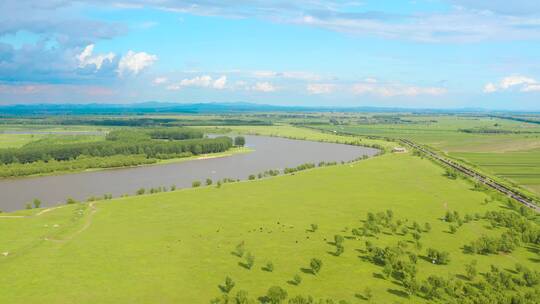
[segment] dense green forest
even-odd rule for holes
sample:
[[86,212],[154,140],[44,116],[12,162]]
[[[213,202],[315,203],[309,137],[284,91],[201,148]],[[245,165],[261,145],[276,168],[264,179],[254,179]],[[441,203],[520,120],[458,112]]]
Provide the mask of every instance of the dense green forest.
[[[106,157],[116,155],[135,155],[142,154],[148,157],[168,158],[163,155],[171,155],[175,157],[181,154],[190,153],[194,155],[208,153],[223,152],[232,146],[232,139],[228,137],[204,138],[201,132],[183,128],[176,128],[165,130],[156,129],[139,131],[131,130],[124,130],[112,131],[107,137],[105,141],[91,142],[59,145],[41,146],[37,147],[33,146],[0,150],[0,160],[1,164],[28,163],[53,160],[60,161],[72,160],[82,155],[97,157]],[[172,140],[160,140],[162,139],[174,139]]]

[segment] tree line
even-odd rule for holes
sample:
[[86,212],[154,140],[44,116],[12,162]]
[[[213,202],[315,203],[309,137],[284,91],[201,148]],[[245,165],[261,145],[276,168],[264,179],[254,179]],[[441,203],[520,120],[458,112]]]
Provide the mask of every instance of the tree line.
[[150,158],[160,155],[169,154],[176,155],[188,152],[196,155],[206,153],[213,153],[225,151],[232,147],[232,139],[224,136],[215,138],[200,138],[176,141],[146,140],[125,139],[121,140],[107,140],[99,142],[94,142],[47,146],[36,148],[24,148],[4,149],[0,150],[0,163],[4,164],[19,163],[30,163],[38,161],[44,161],[55,160],[59,161],[72,160],[82,155],[97,157],[106,157],[116,155],[129,155],[142,154]]

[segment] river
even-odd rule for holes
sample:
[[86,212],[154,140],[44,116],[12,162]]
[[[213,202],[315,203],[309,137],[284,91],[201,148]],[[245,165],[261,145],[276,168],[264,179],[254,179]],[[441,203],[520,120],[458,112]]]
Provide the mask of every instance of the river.
[[317,163],[321,161],[349,161],[365,155],[372,156],[378,153],[377,149],[340,144],[316,142],[263,136],[246,136],[246,145],[254,150],[253,152],[225,157],[194,160],[167,164],[115,169],[67,174],[52,176],[0,179],[0,210],[7,212],[25,208],[25,204],[38,197],[42,202],[42,207],[48,207],[64,203],[69,196],[77,200],[84,200],[92,196],[101,196],[106,193],[110,193],[115,197],[125,194],[133,194],[140,188],[146,188],[175,185],[179,188],[191,187],[192,182],[196,180],[204,182],[208,177],[215,181],[225,178],[246,179],[251,174],[255,174],[271,169],[282,169],[288,167],[294,167],[307,162]]

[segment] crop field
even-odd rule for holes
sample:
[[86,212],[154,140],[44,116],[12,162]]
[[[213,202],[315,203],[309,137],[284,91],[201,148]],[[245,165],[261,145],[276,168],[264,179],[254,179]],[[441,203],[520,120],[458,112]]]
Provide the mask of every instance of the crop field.
[[[540,167],[540,125],[496,118],[481,117],[439,116],[413,116],[403,118],[415,123],[399,124],[340,125],[334,126],[329,125],[316,127],[331,131],[335,130],[354,134],[365,135],[387,136],[393,138],[406,138],[427,145],[448,155],[462,160],[488,173],[493,174],[523,188],[527,193],[540,196],[540,182],[538,174]],[[496,130],[516,133],[468,133],[460,130],[484,130],[482,129]]]
[[[370,261],[366,241],[375,246],[401,246],[407,254],[419,256],[416,264],[418,281],[433,275],[467,284],[482,281],[483,275],[468,281],[464,265],[476,259],[479,274],[487,273],[492,265],[497,265],[503,272],[512,274],[516,262],[530,269],[539,269],[538,245],[524,244],[510,253],[485,255],[464,253],[464,246],[482,235],[497,236],[506,229],[490,227],[489,221],[477,219],[466,222],[453,233],[450,223],[441,220],[447,211],[458,212],[461,216],[506,210],[503,203],[491,199],[483,192],[473,191],[470,183],[462,179],[451,180],[443,176],[444,170],[429,161],[406,154],[389,154],[351,164],[315,169],[273,178],[192,189],[65,206],[40,214],[39,209],[23,211],[6,216],[34,215],[20,218],[0,218],[0,265],[2,269],[0,303],[73,303],[206,303],[223,294],[225,278],[229,277],[234,283],[231,295],[243,289],[252,298],[264,295],[269,286],[280,286],[292,297],[298,295],[345,300],[349,303],[433,303],[425,297],[409,295],[400,283],[384,274],[384,268]],[[379,234],[358,236],[353,231],[365,224],[369,213],[384,213],[391,210],[394,221],[403,223],[396,233],[385,227]],[[434,264],[425,254],[428,248],[449,252],[449,262],[445,265]],[[419,246],[413,237],[415,222],[424,227],[427,222],[431,229],[421,229]],[[323,265],[316,274],[312,273],[309,262],[314,258],[319,259]],[[343,236],[343,253],[336,255],[336,235]],[[254,257],[251,265],[247,256]]]
[[528,152],[524,153],[520,152],[492,153],[468,153],[464,152],[456,153],[449,153],[454,157],[466,160],[468,162],[476,165],[491,173],[514,182],[516,184],[523,185],[526,187],[530,187],[529,190],[539,193],[540,189],[540,150],[535,152]]

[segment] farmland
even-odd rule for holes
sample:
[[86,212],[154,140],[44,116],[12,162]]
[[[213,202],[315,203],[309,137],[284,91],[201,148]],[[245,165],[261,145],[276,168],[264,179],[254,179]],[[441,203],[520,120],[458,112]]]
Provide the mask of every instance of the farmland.
[[356,124],[350,121],[342,125],[314,126],[328,130],[335,130],[348,133],[363,135],[384,136],[394,138],[406,138],[431,147],[449,156],[463,161],[485,172],[503,179],[527,193],[538,196],[540,187],[538,171],[540,167],[540,125],[504,119],[481,116],[475,117],[453,116],[423,116],[419,115],[409,116],[403,115],[402,119],[408,121],[394,124]]

